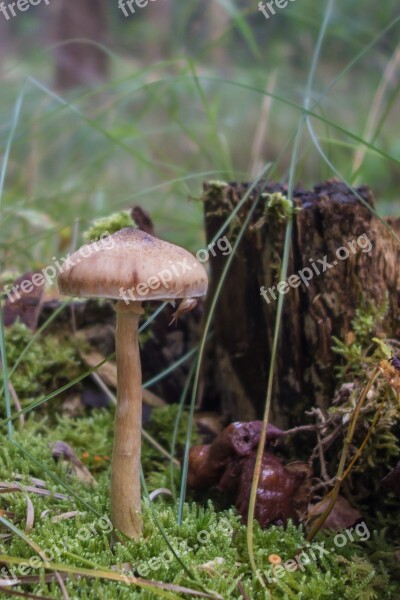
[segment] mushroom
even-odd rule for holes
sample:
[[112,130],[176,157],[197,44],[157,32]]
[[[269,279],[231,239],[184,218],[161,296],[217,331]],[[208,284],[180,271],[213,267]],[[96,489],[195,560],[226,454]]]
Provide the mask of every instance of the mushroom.
[[189,300],[206,295],[208,283],[207,274],[202,264],[198,262],[192,254],[182,248],[162,240],[133,227],[128,227],[79,249],[64,264],[58,278],[59,289],[62,295],[116,299],[117,324],[116,329],[117,397],[113,454],[111,468],[111,519],[114,527],[129,538],[138,538],[142,533],[140,476],[142,409],[142,389],[141,368],[138,338],[138,323],[143,312],[141,302],[151,300],[173,300],[183,298],[186,307],[193,304]]

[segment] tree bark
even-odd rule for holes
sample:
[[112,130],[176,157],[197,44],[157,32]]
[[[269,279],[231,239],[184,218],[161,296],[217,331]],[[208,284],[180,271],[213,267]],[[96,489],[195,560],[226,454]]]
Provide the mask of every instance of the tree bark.
[[107,56],[103,50],[89,41],[99,44],[106,44],[107,29],[106,6],[105,0],[61,0],[56,20],[55,33],[56,44],[79,38],[83,41],[64,44],[57,47],[55,53],[55,89],[62,91],[79,86],[98,85],[106,80],[108,68]]
[[[333,180],[309,190],[295,189],[294,203],[300,210],[294,217],[288,276],[297,274],[304,269],[304,281],[292,279],[293,286],[280,284],[285,295],[276,364],[273,400],[272,423],[283,427],[296,423],[306,410],[315,405],[325,408],[329,406],[335,386],[334,366],[338,364],[338,356],[332,351],[333,335],[343,340],[350,330],[356,311],[362,304],[380,306],[387,300],[388,306],[383,332],[393,337],[400,334],[400,299],[399,244],[384,225],[340,182]],[[269,198],[261,193],[286,192],[285,186],[264,183],[259,185],[246,201],[228,230],[237,232],[254,202],[259,201],[250,224],[236,253],[218,302],[214,321],[215,329],[209,366],[211,385],[207,398],[214,407],[219,404],[226,418],[236,420],[250,420],[261,417],[264,407],[277,304],[279,293],[275,288],[272,295],[267,289],[278,285],[286,223],[267,207]],[[204,185],[204,198],[207,241],[211,240],[249,188],[249,184],[209,184]],[[227,258],[217,251],[215,258],[211,258],[212,282],[208,297],[210,302]],[[374,206],[373,193],[366,187],[360,187],[357,192],[370,206]],[[400,234],[400,220],[390,219],[390,225]],[[266,300],[261,294],[262,285],[267,291]]]

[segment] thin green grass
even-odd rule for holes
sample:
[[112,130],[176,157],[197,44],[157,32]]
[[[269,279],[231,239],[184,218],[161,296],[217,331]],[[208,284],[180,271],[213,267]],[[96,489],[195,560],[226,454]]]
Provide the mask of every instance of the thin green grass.
[[3,390],[5,406],[5,413],[8,419],[9,419],[7,423],[8,439],[11,440],[13,432],[13,426],[11,418],[12,414],[11,402],[11,398],[9,386],[9,374],[8,369],[4,327],[3,312],[1,304],[0,307],[0,349],[1,365],[3,373],[4,388]]
[[[388,34],[399,24],[400,16],[394,19],[338,72],[320,94],[312,92],[321,47],[333,2],[329,0],[314,53],[302,104],[282,92],[268,94],[263,87],[264,81],[259,73],[236,72],[237,78],[218,77],[200,72],[198,61],[189,57],[176,75],[167,70],[179,64],[180,59],[168,60],[123,77],[75,98],[62,98],[32,75],[22,84],[14,109],[13,122],[0,135],[6,142],[0,178],[0,207],[3,226],[6,221],[12,234],[16,229],[19,209],[54,204],[63,219],[46,230],[18,236],[14,241],[15,250],[7,255],[8,261],[28,256],[40,241],[44,247],[57,241],[61,230],[80,217],[82,223],[93,216],[100,216],[135,202],[151,200],[150,209],[157,225],[162,220],[170,233],[173,228],[193,248],[204,235],[198,231],[201,215],[199,206],[191,205],[178,225],[177,207],[184,207],[182,202],[173,198],[191,194],[202,178],[244,176],[248,164],[237,159],[234,152],[240,135],[231,137],[224,113],[234,115],[233,128],[239,127],[243,112],[232,103],[225,106],[226,98],[232,96],[238,104],[255,96],[266,95],[275,101],[274,110],[289,116],[287,130],[298,129],[288,166],[289,198],[293,195],[296,177],[306,162],[311,150],[316,149],[326,166],[351,188],[346,162],[337,151],[351,151],[360,147],[383,165],[399,166],[400,161],[391,150],[384,150],[380,136],[398,98],[399,87],[392,91],[370,139],[343,124],[324,104],[335,87]],[[50,184],[43,199],[40,192],[20,199],[20,183],[10,176],[11,186],[15,185],[15,196],[2,198],[12,150],[17,161],[28,141],[40,145],[41,135],[31,137],[33,127],[47,128],[48,138],[68,116],[76,117],[76,131],[70,136],[55,137],[40,156],[47,160],[58,153],[62,156],[72,150],[82,123],[93,137],[93,147],[101,139],[105,150],[82,164],[66,163],[63,167],[60,181],[68,180],[73,172],[77,182],[61,195],[74,208],[65,212]],[[189,449],[201,366],[216,305],[231,264],[255,208],[254,204],[240,230],[212,300],[200,344],[164,371],[145,383],[145,387],[152,386],[184,362],[196,356],[186,380],[172,437],[171,455],[174,451],[179,420],[191,385],[190,417],[184,454],[180,494],[177,505],[179,525],[183,520]],[[132,193],[119,195],[119,190],[113,186],[118,177],[98,187],[99,194],[113,196],[104,202],[92,200],[85,209],[80,206],[78,192],[88,194],[97,174],[111,157],[112,168],[120,174],[133,160],[139,181]],[[78,378],[20,411],[12,413],[8,382],[23,362],[23,352],[12,370],[8,372],[3,323],[0,319],[0,350],[3,364],[6,419],[0,422],[0,427],[7,425],[9,438],[12,434],[12,422],[22,414],[26,414],[70,388],[96,370],[104,361]],[[241,12],[229,0],[218,0],[233,17],[233,24],[247,44],[247,49],[258,61],[264,57],[247,19],[251,11]],[[271,402],[275,360],[279,339],[283,299],[279,296],[267,390],[263,432],[265,436]],[[152,141],[159,138],[167,141],[175,138],[196,148],[188,158],[165,151],[153,154]],[[247,543],[251,566],[255,570],[253,527],[257,473],[256,469],[248,518]],[[235,217],[251,191],[266,173],[271,173],[287,150],[285,145],[278,160],[270,162],[214,238],[220,237]],[[19,450],[49,477],[65,488],[80,502],[85,501],[19,444],[15,443]],[[132,96],[139,99],[135,122],[129,132],[121,131],[118,119],[108,119],[108,113],[121,111],[121,122],[128,121],[134,106]],[[40,114],[29,114],[35,103],[34,94],[27,100],[28,84],[40,92],[49,103]],[[94,118],[86,113],[85,104],[97,99],[104,91],[112,96],[107,104],[99,109]],[[281,275],[284,280],[287,269],[291,236],[291,220],[286,229]],[[299,152],[305,123],[311,144]],[[175,557],[194,583],[197,578],[175,552]],[[169,539],[154,511],[152,515],[169,548]],[[313,128],[311,118],[325,128],[324,140]],[[156,126],[148,122],[157,111],[164,116]],[[217,47],[214,43],[205,45],[197,58]],[[143,81],[146,74],[158,73],[157,81]],[[103,47],[115,63],[123,63],[118,56]],[[30,344],[50,325],[50,320],[35,334]],[[5,233],[0,246],[7,249],[10,240]],[[351,37],[347,41],[350,46],[358,47],[359,39]],[[171,485],[174,495],[174,467],[171,461]],[[280,134],[279,129],[273,129],[270,135],[274,141]],[[328,145],[329,157],[321,146],[321,140]],[[195,102],[195,110],[186,111],[186,105]],[[144,495],[148,498],[147,487],[143,477]],[[301,17],[292,11],[289,20]],[[365,169],[361,168],[359,176],[365,178]],[[88,503],[85,508],[97,514]],[[307,22],[318,22],[317,16]],[[332,129],[338,137],[329,136]],[[264,444],[260,442],[259,458]],[[311,172],[305,168],[306,179]],[[119,156],[125,157],[119,166]]]
[[[252,485],[250,495],[247,523],[247,544],[251,568],[255,574],[257,570],[254,552],[254,522],[259,479],[261,472],[263,455],[267,437],[267,430],[271,408],[275,366],[285,295],[280,295],[278,299],[273,338],[264,412],[262,429],[258,446]],[[312,59],[306,89],[303,109],[307,110],[310,104],[312,89],[323,40],[328,26],[335,0],[328,0],[324,17]],[[295,179],[301,139],[302,139],[305,120],[305,115],[301,116],[294,144],[290,169],[288,187],[288,199],[293,201],[293,194],[295,186]],[[289,216],[286,226],[280,280],[286,280],[292,239],[293,217]]]

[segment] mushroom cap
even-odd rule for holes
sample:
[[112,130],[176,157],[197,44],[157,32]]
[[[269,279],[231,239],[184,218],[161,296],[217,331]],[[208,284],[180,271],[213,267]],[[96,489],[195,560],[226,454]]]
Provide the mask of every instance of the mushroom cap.
[[205,268],[193,255],[184,249],[168,242],[159,239],[134,227],[127,227],[97,241],[82,247],[66,260],[58,276],[58,284],[60,292],[65,295],[81,297],[95,297],[134,301],[159,300],[200,297],[207,293],[208,279]]

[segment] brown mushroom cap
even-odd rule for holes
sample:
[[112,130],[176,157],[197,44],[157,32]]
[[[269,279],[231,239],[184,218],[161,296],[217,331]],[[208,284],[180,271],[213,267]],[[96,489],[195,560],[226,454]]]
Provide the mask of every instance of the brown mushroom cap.
[[[184,249],[160,239],[133,227],[128,227],[100,240],[84,246],[73,254],[63,267],[58,277],[59,290],[62,294],[80,297],[96,297],[142,301],[200,297],[206,295],[208,283],[207,273],[202,264],[190,253]],[[123,297],[121,293],[122,287],[126,294],[130,290],[134,297]]]

